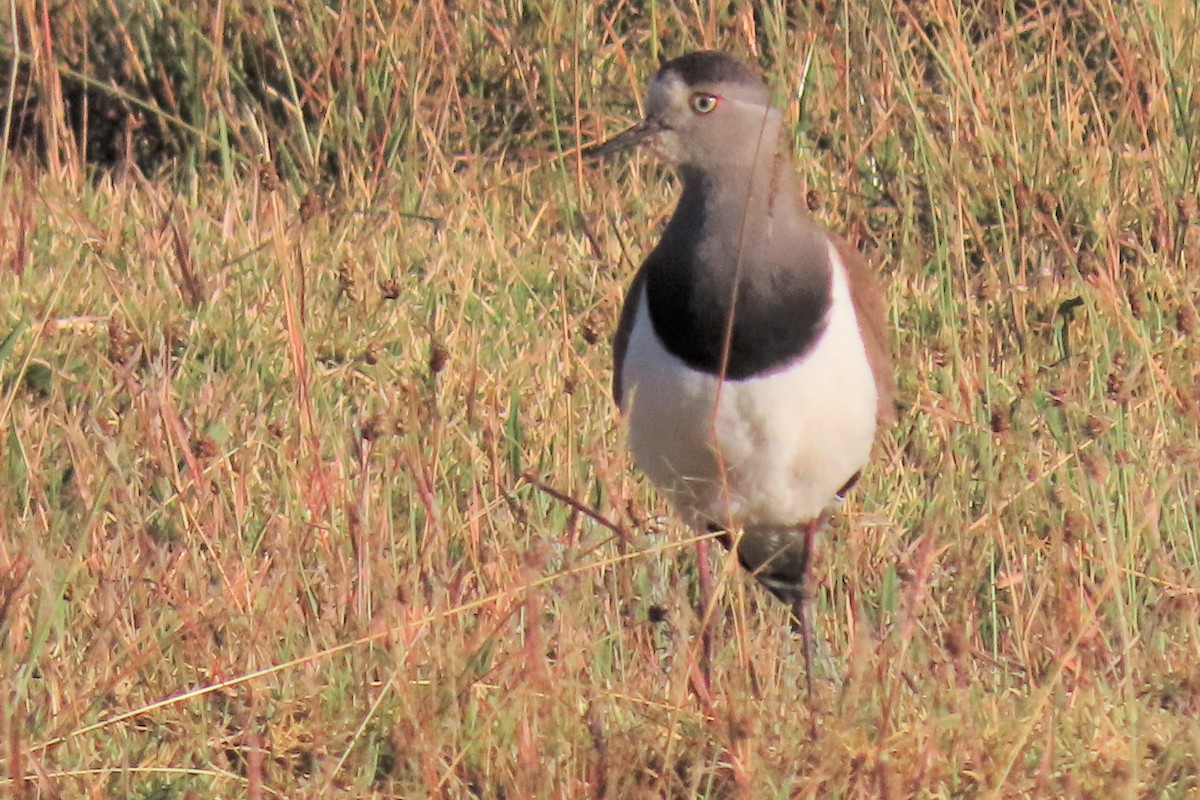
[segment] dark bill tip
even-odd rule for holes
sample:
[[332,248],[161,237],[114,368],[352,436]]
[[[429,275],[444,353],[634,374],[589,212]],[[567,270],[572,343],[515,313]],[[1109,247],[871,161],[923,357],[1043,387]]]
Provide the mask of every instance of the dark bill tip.
[[639,145],[659,133],[663,129],[660,124],[646,120],[640,122],[602,143],[584,148],[580,153],[586,157],[595,157],[604,156],[620,150],[625,149]]

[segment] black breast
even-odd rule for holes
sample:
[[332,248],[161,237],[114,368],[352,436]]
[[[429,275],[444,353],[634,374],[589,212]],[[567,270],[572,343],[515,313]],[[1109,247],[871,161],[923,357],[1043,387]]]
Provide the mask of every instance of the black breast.
[[[646,260],[646,293],[651,322],[666,348],[693,368],[715,376],[723,373],[727,379],[740,380],[773,372],[803,357],[821,336],[830,301],[831,273],[823,241],[802,237],[791,247],[762,248],[758,262],[744,262],[738,276],[736,252],[723,252],[719,247],[702,254],[695,245],[696,236],[673,237],[670,231]],[[725,358],[728,320],[734,309],[727,362]]]

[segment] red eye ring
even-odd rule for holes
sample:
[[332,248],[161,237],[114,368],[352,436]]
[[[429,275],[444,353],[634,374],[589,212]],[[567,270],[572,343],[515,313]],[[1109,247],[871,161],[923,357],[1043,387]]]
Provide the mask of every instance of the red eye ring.
[[702,115],[710,113],[716,109],[720,98],[716,95],[710,93],[700,92],[696,92],[689,97],[689,105],[694,112]]

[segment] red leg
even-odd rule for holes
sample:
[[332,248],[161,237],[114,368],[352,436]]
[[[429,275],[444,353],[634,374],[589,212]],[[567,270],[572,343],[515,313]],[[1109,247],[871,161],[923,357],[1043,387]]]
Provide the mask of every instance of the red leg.
[[712,647],[711,624],[713,592],[711,567],[708,555],[708,538],[701,538],[696,543],[700,600],[698,612],[701,626],[701,646],[700,663],[701,673],[707,689],[711,684],[711,653]]
[[811,708],[814,695],[812,676],[813,662],[813,615],[814,591],[810,585],[811,565],[815,556],[815,540],[822,521],[818,518],[805,524],[803,533],[805,552],[799,595],[793,605],[793,614],[799,623],[805,662],[806,684],[808,699]]

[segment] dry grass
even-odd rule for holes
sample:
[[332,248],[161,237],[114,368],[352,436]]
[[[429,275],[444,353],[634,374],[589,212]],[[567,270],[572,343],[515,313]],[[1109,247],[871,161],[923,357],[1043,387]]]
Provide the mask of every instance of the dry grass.
[[[68,101],[83,79],[113,98],[64,31],[100,6],[14,3],[18,28],[38,34],[0,47],[22,66],[5,85],[11,119],[38,117],[43,158],[0,157],[0,550],[0,783],[23,797],[391,796],[502,797],[1188,797],[1200,790],[1200,270],[1200,17],[1189,3],[985,2],[816,3],[791,17],[663,3],[640,15],[619,1],[586,11],[549,1],[478,4],[222,7],[224,16],[185,19],[177,64],[152,64],[138,36],[113,36],[128,75],[184,73],[190,96],[142,97],[143,128],[124,130],[119,152],[170,154],[157,178],[120,168],[91,175],[69,129]],[[574,149],[629,119],[657,56],[710,45],[758,58],[788,107],[815,214],[864,248],[887,285],[904,412],[823,548],[818,626],[828,642],[813,709],[803,700],[800,654],[779,608],[727,563],[711,701],[692,695],[694,563],[680,527],[628,464],[608,396],[610,335],[625,284],[673,200],[672,182],[651,163],[581,164]]]

